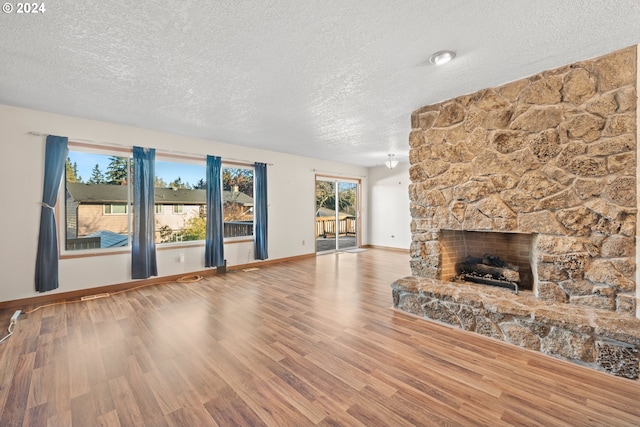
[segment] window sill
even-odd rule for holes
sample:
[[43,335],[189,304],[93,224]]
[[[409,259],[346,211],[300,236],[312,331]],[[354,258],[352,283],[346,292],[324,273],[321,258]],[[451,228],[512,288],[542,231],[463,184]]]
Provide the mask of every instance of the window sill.
[[205,247],[205,240],[199,240],[197,241],[176,242],[166,243],[162,243],[156,244],[157,250],[167,250],[184,248],[197,247]]
[[254,240],[253,236],[248,236],[246,237],[230,238],[224,239],[224,244],[229,244],[242,243],[253,242]]
[[[71,253],[67,252],[59,256],[59,260],[105,256],[115,255],[130,254],[132,250],[103,250],[98,252],[87,250],[77,251],[77,253]],[[169,243],[157,244],[156,247],[158,251],[160,251],[198,247],[205,247],[205,241],[195,241],[192,243],[187,242]],[[224,244],[251,243],[254,241],[253,236],[245,238],[235,238],[232,240],[224,240]]]
[[120,250],[114,251],[104,250],[99,252],[95,252],[88,250],[80,250],[76,252],[78,253],[68,252],[60,255],[59,258],[60,260],[71,259],[92,257],[101,256],[119,255],[124,254],[129,254],[132,252],[129,250]]

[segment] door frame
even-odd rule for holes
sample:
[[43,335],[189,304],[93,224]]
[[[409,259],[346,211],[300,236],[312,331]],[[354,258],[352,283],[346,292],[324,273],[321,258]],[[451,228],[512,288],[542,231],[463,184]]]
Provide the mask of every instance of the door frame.
[[[335,183],[336,199],[337,204],[338,183],[342,182],[351,183],[356,185],[356,236],[355,248],[361,248],[362,208],[362,180],[359,178],[354,178],[336,175],[316,174],[314,178],[314,195],[317,189],[317,181],[327,181]],[[316,233],[317,229],[314,229],[314,245],[315,253],[325,253],[338,252],[342,249],[339,248],[339,210],[336,205],[336,243],[334,249],[323,251],[317,251],[317,238]],[[315,223],[315,213],[318,208],[314,197],[314,227],[318,227]]]

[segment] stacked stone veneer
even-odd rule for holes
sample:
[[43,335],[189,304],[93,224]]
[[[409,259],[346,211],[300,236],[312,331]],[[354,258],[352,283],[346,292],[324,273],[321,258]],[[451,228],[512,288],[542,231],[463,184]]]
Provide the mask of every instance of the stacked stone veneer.
[[[395,306],[422,315],[562,357],[587,363],[616,374],[635,378],[638,374],[637,342],[630,334],[622,340],[609,333],[602,334],[581,314],[584,310],[612,321],[640,326],[635,316],[636,152],[636,47],[631,47],[597,59],[581,62],[508,84],[419,109],[413,113],[410,138],[411,264],[413,278],[402,279],[393,284]],[[509,313],[507,323],[503,314],[483,306],[485,291],[481,285],[465,285],[477,290],[477,298],[452,303],[456,284],[440,282],[442,256],[439,238],[443,229],[534,233],[532,252],[533,294],[528,296],[534,311]],[[566,314],[563,320],[546,320],[533,314],[538,304],[559,305]],[[525,328],[531,336],[513,339],[513,330]],[[473,322],[460,314],[472,312]],[[617,364],[622,369],[606,367]]]

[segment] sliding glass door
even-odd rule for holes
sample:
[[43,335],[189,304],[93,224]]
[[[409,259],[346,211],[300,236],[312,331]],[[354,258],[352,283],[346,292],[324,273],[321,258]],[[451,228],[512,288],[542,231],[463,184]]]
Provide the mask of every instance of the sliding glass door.
[[316,229],[316,252],[322,252],[342,250],[358,247],[359,217],[359,202],[358,197],[359,181],[343,180],[335,178],[317,176],[316,181],[316,209],[315,213]]

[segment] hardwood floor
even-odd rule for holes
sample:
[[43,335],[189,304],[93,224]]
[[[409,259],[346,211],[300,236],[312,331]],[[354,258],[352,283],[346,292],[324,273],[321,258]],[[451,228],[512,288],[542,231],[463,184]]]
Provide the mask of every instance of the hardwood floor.
[[[45,308],[19,318],[14,335],[0,346],[0,426],[480,426],[623,426],[640,425],[640,383],[597,372],[500,342],[416,318],[392,309],[390,282],[409,273],[407,254],[371,249],[364,252],[326,255],[264,267],[254,271],[234,271],[198,282],[157,285],[93,301]],[[14,310],[0,311],[0,324],[4,328]]]

